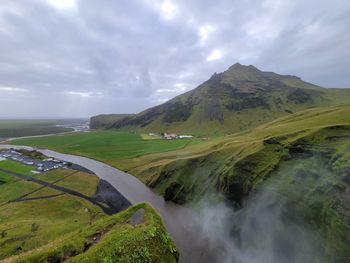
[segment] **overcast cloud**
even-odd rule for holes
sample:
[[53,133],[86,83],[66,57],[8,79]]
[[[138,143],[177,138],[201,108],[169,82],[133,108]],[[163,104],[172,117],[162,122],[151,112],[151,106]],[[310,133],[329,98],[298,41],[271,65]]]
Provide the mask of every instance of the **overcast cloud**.
[[298,75],[307,81],[328,87],[350,87],[350,1],[338,0],[264,0],[120,0],[0,0],[0,117],[85,117],[101,113],[133,113],[157,104],[195,87],[216,72],[221,72],[236,62],[254,65],[261,69],[284,74]]

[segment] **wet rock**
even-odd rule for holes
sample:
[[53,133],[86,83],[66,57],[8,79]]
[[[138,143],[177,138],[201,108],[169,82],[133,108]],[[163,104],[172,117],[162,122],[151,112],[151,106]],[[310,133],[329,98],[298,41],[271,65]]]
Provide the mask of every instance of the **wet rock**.
[[145,209],[141,208],[137,210],[130,218],[127,222],[129,224],[134,226],[140,224],[141,224],[145,221],[144,220]]

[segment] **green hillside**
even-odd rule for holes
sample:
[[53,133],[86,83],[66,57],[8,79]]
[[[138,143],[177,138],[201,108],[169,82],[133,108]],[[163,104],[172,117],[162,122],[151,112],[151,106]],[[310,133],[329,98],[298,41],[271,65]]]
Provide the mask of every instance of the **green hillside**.
[[132,116],[132,114],[102,114],[100,115],[94,116],[90,118],[90,129],[103,129],[107,128],[112,124],[119,120],[129,116]]
[[[186,196],[195,196],[201,192],[207,191],[208,181],[218,189],[230,193],[228,178],[241,178],[246,180],[238,183],[242,185],[242,194],[248,192],[261,183],[264,179],[288,153],[293,144],[300,139],[321,131],[327,131],[331,133],[332,129],[327,130],[326,127],[344,127],[346,133],[346,128],[350,123],[350,106],[333,106],[305,110],[276,120],[247,131],[228,136],[182,149],[173,151],[151,154],[132,159],[130,162],[116,161],[116,165],[140,178],[147,184],[156,188],[159,192],[164,194],[166,189],[172,182],[177,181],[182,183],[181,192],[187,192]],[[344,135],[340,138],[346,142],[349,137]],[[233,198],[238,201],[242,198],[236,194]],[[242,175],[246,170],[248,175]],[[259,163],[259,167],[252,166]],[[337,132],[335,128],[333,133]]]
[[[340,104],[350,101],[350,89],[327,89],[302,81],[299,77],[280,75],[270,72],[263,72],[252,66],[244,66],[237,63],[223,73],[215,74],[207,81],[200,85],[195,89],[178,96],[163,104],[146,110],[138,114],[125,117],[117,120],[109,119],[108,124],[104,123],[100,128],[113,128],[131,130],[140,130],[144,132],[161,132],[168,131],[182,133],[189,133],[197,135],[212,134],[224,134],[242,131],[268,122],[282,116],[288,115],[301,110],[313,107]],[[104,121],[106,117],[92,117],[93,127],[97,120]]]
[[7,259],[7,262],[26,263],[31,262],[35,263],[56,262],[94,262],[98,263],[121,262],[170,262],[178,262],[179,254],[174,244],[165,229],[162,221],[153,208],[146,204],[139,204],[130,207],[126,210],[115,215],[103,218],[91,224],[87,227],[68,234],[50,243],[35,250]]
[[220,141],[196,145],[191,148],[159,154],[147,155],[128,162],[120,162],[120,166],[138,177],[164,196],[166,200],[172,200],[179,203],[183,203],[206,196],[211,193],[218,192],[223,193],[230,204],[241,207],[248,195],[260,189],[267,189],[279,195],[281,199],[287,200],[289,215],[301,215],[310,226],[316,230],[320,238],[325,240],[325,254],[330,262],[347,262],[350,252],[348,245],[350,241],[349,201],[350,195],[350,106],[334,106],[306,110],[277,120],[243,133],[228,136]]

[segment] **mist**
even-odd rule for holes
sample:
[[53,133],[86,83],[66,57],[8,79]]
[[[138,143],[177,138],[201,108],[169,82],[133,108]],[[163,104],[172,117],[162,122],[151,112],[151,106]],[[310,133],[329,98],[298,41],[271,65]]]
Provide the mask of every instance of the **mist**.
[[276,263],[305,262],[327,262],[323,253],[323,241],[312,228],[305,223],[302,218],[293,211],[292,207],[285,198],[273,192],[266,189],[261,189],[245,201],[243,208],[239,209],[235,209],[226,204],[220,196],[212,196],[201,199],[198,203],[192,205],[199,209],[200,217],[200,222],[202,229],[201,235],[209,245],[209,249],[214,251],[216,258],[216,262],[229,263],[259,263],[263,262]]

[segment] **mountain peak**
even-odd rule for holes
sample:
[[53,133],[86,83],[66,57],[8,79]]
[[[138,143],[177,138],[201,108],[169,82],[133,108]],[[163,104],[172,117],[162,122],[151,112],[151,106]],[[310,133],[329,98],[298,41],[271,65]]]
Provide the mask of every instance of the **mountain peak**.
[[252,65],[245,66],[247,65],[243,65],[238,62],[236,63],[229,68],[228,71],[246,70],[254,71],[259,72],[261,71],[254,66]]
[[264,73],[257,68],[252,65],[248,65],[248,66],[240,64],[241,63],[236,63],[233,65],[227,70],[224,73],[226,77],[238,80],[256,80],[261,78],[264,74]]
[[134,115],[118,119],[107,127],[117,129],[127,127],[140,129],[146,132],[162,132],[168,130],[180,133],[196,133],[200,134],[222,132],[236,132],[256,126],[280,116],[287,115],[293,112],[311,107],[327,105],[330,100],[328,93],[316,86],[300,80],[295,80],[288,76],[260,70],[252,65],[243,65],[237,62],[224,72],[214,74],[206,81],[194,89],[176,97],[160,105],[156,106]]

